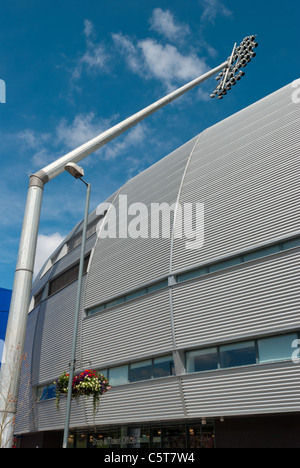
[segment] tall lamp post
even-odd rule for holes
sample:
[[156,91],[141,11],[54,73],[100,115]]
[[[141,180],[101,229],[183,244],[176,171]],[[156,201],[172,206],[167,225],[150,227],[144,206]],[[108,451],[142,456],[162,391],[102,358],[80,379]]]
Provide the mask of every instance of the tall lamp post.
[[19,248],[6,334],[0,378],[0,448],[10,448],[12,444],[19,388],[21,366],[25,337],[28,311],[29,307],[39,223],[44,185],[62,173],[68,163],[77,163],[158,110],[216,74],[221,72],[217,79],[223,78],[212,97],[217,95],[221,98],[229,90],[227,86],[229,73],[236,73],[235,65],[243,67],[252,59],[256,45],[255,36],[249,36],[243,40],[237,51],[236,44],[230,57],[223,63],[199,77],[174,91],[94,138],[50,164],[30,177],[27,199]]
[[83,169],[74,163],[68,163],[64,169],[77,179],[81,180],[87,186],[86,195],[85,212],[84,216],[82,236],[81,250],[79,266],[78,283],[77,290],[76,307],[74,321],[73,336],[69,375],[69,383],[68,387],[67,400],[65,424],[63,440],[63,448],[67,448],[70,420],[72,392],[72,383],[75,369],[76,349],[77,338],[80,309],[82,290],[82,282],[85,252],[86,237],[89,209],[90,199],[91,185],[83,180],[84,173]]

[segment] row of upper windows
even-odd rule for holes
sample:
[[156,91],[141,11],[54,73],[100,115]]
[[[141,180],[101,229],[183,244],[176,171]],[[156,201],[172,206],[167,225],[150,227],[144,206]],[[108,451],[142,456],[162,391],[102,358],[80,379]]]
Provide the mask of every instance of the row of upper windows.
[[[300,333],[295,332],[287,334],[275,336],[206,348],[191,350],[185,352],[185,374],[211,371],[222,369],[261,364],[273,363],[291,360],[296,353],[298,363],[300,356]],[[156,358],[144,360],[137,362],[107,369],[101,369],[100,373],[105,375],[109,379],[109,384],[113,387],[140,381],[172,376],[175,375],[175,368],[172,354]],[[55,385],[47,385],[49,386],[39,387],[37,393],[37,399],[41,401],[46,399],[55,398]]]
[[[147,380],[171,376],[175,374],[175,368],[172,354],[152,359],[149,359],[129,364],[107,369],[101,369],[99,372],[107,377],[111,386],[113,387],[143,380]],[[42,401],[48,399],[55,398],[55,385],[52,384],[44,387],[39,387],[37,391],[37,400]]]
[[102,304],[98,306],[87,311],[87,315],[89,316],[104,310],[131,300],[145,295],[155,291],[157,291],[168,287],[168,279],[158,282],[137,290],[133,292],[119,297],[111,301]]
[[[34,296],[34,307],[36,307],[41,301],[44,295],[46,290],[47,297],[59,291],[78,279],[80,262],[78,262],[70,268],[54,278],[50,280],[48,285],[44,286],[39,292],[39,293]],[[90,252],[84,258],[83,274],[87,273],[88,262],[89,264]]]
[[178,283],[182,282],[228,268],[250,261],[252,261],[261,258],[300,246],[300,237],[298,237],[293,239],[281,242],[262,248],[247,252],[247,253],[235,256],[228,259],[224,260],[201,267],[193,270],[176,275],[176,279]]
[[189,351],[186,352],[186,372],[189,373],[211,371],[215,370],[250,365],[272,363],[282,361],[292,360],[293,353],[298,353],[300,341],[300,333],[290,333],[292,334],[281,335],[246,341],[219,346]]
[[[229,259],[207,265],[203,267],[180,274],[175,276],[175,284],[199,277],[237,265],[249,261],[264,257],[286,250],[300,246],[300,236],[291,240],[282,242],[263,248],[257,249],[245,254],[236,256]],[[129,294],[121,296],[113,300],[101,304],[87,311],[87,315],[89,316],[101,311],[123,303],[135,298],[140,297],[152,292],[168,287],[168,279],[167,279],[137,290]]]
[[[71,239],[65,243],[59,251],[54,255],[50,257],[48,261],[40,275],[40,279],[48,272],[53,265],[64,257],[74,249],[79,246],[82,242],[82,231],[77,234],[71,237]],[[87,226],[86,239],[90,238],[90,237],[96,233],[98,222],[106,216],[107,210],[103,214],[97,217]]]
[[[261,258],[293,248],[300,246],[300,237],[292,239],[263,248],[254,250],[245,254],[236,256],[229,259],[207,265],[200,268],[176,275],[175,278],[176,283],[180,283],[231,267],[249,261]],[[168,278],[154,284],[144,287],[125,295],[120,296],[113,300],[103,303],[98,306],[87,311],[88,316],[136,298],[164,288],[168,288]],[[48,296],[62,289],[72,282],[78,279],[79,267],[79,262],[67,270],[53,279],[49,283]],[[34,296],[34,308],[38,305],[42,299],[45,287]],[[84,272],[86,273],[89,260],[89,254],[85,257]]]

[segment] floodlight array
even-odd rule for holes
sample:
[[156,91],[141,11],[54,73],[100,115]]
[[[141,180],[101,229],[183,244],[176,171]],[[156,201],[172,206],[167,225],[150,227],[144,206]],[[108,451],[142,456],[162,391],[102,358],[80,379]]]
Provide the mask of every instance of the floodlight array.
[[232,87],[236,85],[239,80],[245,75],[245,72],[241,69],[246,67],[256,55],[255,49],[259,46],[255,39],[258,37],[253,35],[245,37],[238,47],[236,43],[235,45],[232,54],[228,59],[228,64],[219,74],[215,79],[219,82],[214,91],[209,97],[214,98],[222,99]]

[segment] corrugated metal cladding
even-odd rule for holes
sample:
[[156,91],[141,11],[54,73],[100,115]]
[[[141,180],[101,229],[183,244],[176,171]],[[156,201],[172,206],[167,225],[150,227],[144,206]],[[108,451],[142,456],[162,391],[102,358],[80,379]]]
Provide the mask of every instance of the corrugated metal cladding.
[[[148,238],[133,239],[129,237],[112,239],[113,238],[98,239],[89,272],[85,300],[85,307],[90,307],[96,304],[165,275],[169,274],[169,267],[171,236],[166,239],[154,239],[149,236]],[[171,204],[176,202],[180,183],[187,161],[194,146],[195,138],[173,153],[131,180],[120,190],[119,195],[115,200],[114,205],[118,214],[120,196],[127,196],[128,207],[134,203],[141,203],[147,206],[149,234],[151,224],[150,215],[150,204],[155,203],[166,203]],[[119,231],[119,218],[117,215],[116,224],[117,234]],[[132,217],[128,216],[129,223]],[[141,219],[141,225],[145,224]]]
[[106,367],[121,362],[125,362],[133,359],[138,360],[142,356],[157,354],[163,354],[172,350],[172,331],[169,292],[163,291],[142,299],[131,304],[127,304],[120,307],[114,308],[101,312],[102,314],[89,317],[83,321],[83,344],[82,351],[83,361],[91,361],[94,367]]
[[238,337],[243,338],[267,333],[272,334],[280,333],[281,330],[292,328],[300,329],[300,316],[299,312],[300,298],[299,278],[300,274],[300,248],[288,253],[273,255],[267,259],[242,264],[225,272],[219,272],[205,277],[173,288],[173,308],[176,343],[177,348],[187,348],[198,345],[234,340]]
[[[299,248],[290,249],[262,258],[246,262],[176,285],[173,277],[169,287],[131,300],[86,317],[85,310],[177,272],[197,266],[299,233],[299,201],[300,107],[292,102],[293,89],[290,85],[207,130],[126,184],[108,200],[118,211],[119,195],[127,195],[127,204],[142,203],[149,209],[151,203],[187,203],[196,202],[205,204],[205,241],[202,250],[189,250],[185,248],[186,239],[151,239],[111,238],[99,239],[96,233],[89,240],[87,250],[91,250],[90,266],[85,279],[77,351],[77,366],[102,369],[174,353],[176,376],[137,382],[113,388],[102,398],[100,410],[94,421],[91,400],[73,402],[71,427],[83,427],[87,425],[152,421],[199,417],[299,411],[299,367],[289,361],[270,365],[258,365],[188,375],[184,373],[182,359],[185,350],[300,330],[299,303]],[[76,281],[49,297],[45,294],[40,304],[31,311],[27,334],[26,347],[30,360],[33,386],[51,383],[69,366],[77,285]],[[62,398],[60,412],[56,410],[54,400],[36,403],[30,417],[24,419],[22,431],[59,429],[63,427],[65,402]],[[45,276],[35,281],[34,295],[51,279],[79,260],[78,246],[56,262]],[[83,226],[80,222],[66,240],[70,241],[79,234]],[[95,212],[90,215],[90,220],[95,220]]]
[[175,239],[174,246],[172,267],[174,271],[205,261],[213,259],[231,252],[249,247],[299,230],[300,205],[299,200],[299,145],[300,107],[292,102],[292,89],[290,85],[261,101],[208,129],[201,135],[188,167],[180,197],[180,203],[193,202],[203,202],[205,206],[205,240],[203,249],[186,251],[184,239]]
[[[37,328],[36,339],[40,344],[34,348],[33,364],[35,380],[33,383],[44,382],[53,382],[64,370],[68,371],[68,363],[70,359],[73,333],[74,315],[76,305],[77,285],[77,280],[61,291],[42,302],[37,323]],[[80,321],[78,336],[77,361],[80,362],[80,355],[81,346],[80,342],[82,321]],[[85,287],[86,276],[83,279],[83,287]]]
[[282,412],[295,412],[299,411],[300,399],[299,389],[300,381],[300,374],[297,366],[293,365],[274,368],[263,366],[256,370],[252,369],[235,372],[231,370],[226,373],[217,373],[215,376],[191,377],[184,378],[182,382],[188,416],[191,417],[203,416],[208,417],[220,417],[220,416]]

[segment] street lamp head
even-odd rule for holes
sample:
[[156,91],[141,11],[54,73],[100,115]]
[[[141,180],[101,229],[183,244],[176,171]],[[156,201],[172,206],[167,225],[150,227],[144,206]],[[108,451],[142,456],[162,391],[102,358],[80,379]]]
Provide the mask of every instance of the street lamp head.
[[78,179],[83,177],[84,175],[84,170],[76,164],[74,163],[69,163],[65,166],[65,170],[69,173],[75,178]]

